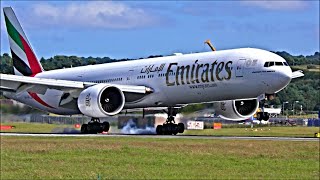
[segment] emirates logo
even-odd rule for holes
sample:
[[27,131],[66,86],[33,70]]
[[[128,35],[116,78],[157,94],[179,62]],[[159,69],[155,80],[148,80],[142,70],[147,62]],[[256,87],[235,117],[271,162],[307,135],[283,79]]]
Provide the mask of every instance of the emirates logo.
[[89,107],[91,106],[91,101],[90,92],[87,96],[86,94],[85,103],[85,105]]
[[226,106],[225,108],[226,103],[225,102],[221,102],[220,106],[221,104],[221,109],[222,111],[226,111]]

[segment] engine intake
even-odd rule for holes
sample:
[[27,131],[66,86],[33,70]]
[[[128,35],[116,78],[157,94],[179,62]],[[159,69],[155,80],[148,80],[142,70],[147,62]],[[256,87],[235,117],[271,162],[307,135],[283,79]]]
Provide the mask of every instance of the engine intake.
[[221,117],[228,120],[235,120],[235,121],[248,119],[249,118],[255,114],[259,106],[259,102],[258,99],[247,99],[243,100],[233,100],[218,102],[214,103],[214,106],[216,113],[220,115],[220,117]]
[[123,92],[118,88],[114,86],[109,86],[105,84],[99,84],[90,87],[82,91],[79,96],[78,101],[78,106],[80,111],[85,115],[92,117],[103,117],[115,115],[119,113],[123,109],[125,102],[125,97]]
[[251,99],[253,100],[240,100],[234,101],[234,105],[236,110],[240,115],[245,116],[251,115],[251,114],[256,112],[257,108],[256,110],[258,104],[259,104],[256,99]]

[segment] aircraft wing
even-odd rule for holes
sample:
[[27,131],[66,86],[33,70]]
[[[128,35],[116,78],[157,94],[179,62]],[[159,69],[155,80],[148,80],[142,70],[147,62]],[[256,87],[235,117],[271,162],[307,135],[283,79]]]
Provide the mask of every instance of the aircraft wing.
[[299,71],[294,71],[292,74],[292,79],[304,76],[303,71],[301,70],[297,70]]
[[[43,78],[32,77],[12,75],[4,74],[0,74],[0,90],[5,91],[19,93],[24,91],[31,92],[39,94],[44,94],[49,89],[55,89],[60,90],[66,92],[73,92],[73,94],[79,94],[82,90],[86,88],[97,84],[97,83],[84,82],[78,81],[60,80]],[[150,88],[143,86],[119,85],[117,84],[109,84],[118,87],[121,91],[125,92],[138,93],[144,94],[148,92],[153,91]]]

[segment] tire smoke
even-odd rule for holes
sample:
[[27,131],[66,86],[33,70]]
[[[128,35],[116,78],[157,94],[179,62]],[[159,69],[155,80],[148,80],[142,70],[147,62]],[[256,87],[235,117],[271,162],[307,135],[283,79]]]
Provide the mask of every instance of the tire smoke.
[[60,134],[80,134],[80,130],[79,130],[72,128],[62,128],[56,127],[58,128],[54,128],[51,133]]
[[156,134],[156,128],[152,127],[140,128],[138,128],[135,122],[134,122],[131,118],[121,130],[121,133],[126,134]]

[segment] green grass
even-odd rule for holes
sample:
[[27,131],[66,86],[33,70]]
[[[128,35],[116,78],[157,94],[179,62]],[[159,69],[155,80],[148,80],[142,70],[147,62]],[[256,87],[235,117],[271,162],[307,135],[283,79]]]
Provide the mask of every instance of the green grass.
[[57,138],[31,137],[7,137],[1,136],[1,179],[96,179],[98,174],[104,179],[277,179],[281,178],[288,179],[319,179],[319,142],[313,142],[261,141],[243,140],[167,139],[123,138],[115,138],[111,137],[99,138],[82,137],[78,138],[64,137]]
[[50,133],[57,129],[70,128],[74,128],[74,125],[68,125],[50,124],[32,123],[23,123],[16,122],[12,123],[1,123],[1,125],[6,125],[15,126],[15,128],[8,130],[0,130],[3,132],[12,132],[37,133]]
[[301,127],[297,126],[299,127],[257,127],[252,129],[250,128],[226,128],[218,129],[192,130],[188,130],[183,134],[190,135],[203,135],[224,136],[263,136],[284,137],[314,137],[314,133],[320,132],[320,128],[318,127]]

